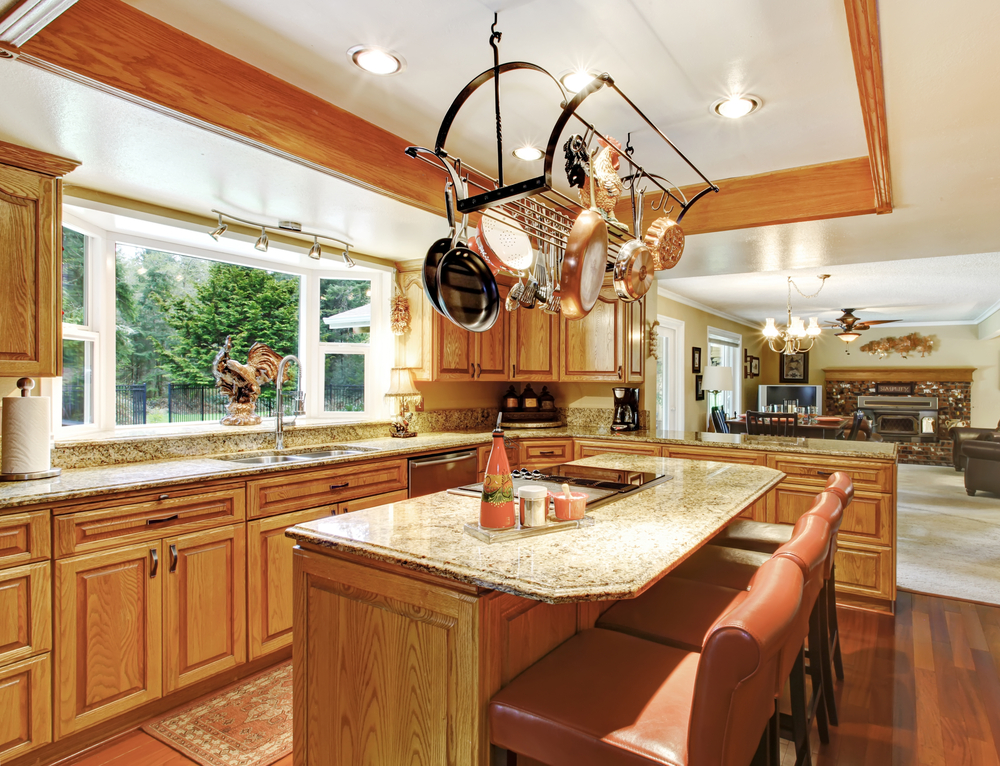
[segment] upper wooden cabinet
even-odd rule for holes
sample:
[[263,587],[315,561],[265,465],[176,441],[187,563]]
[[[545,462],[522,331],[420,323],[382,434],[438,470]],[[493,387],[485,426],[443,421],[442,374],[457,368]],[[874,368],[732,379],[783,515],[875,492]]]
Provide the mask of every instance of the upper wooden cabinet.
[[560,334],[560,317],[537,309],[533,310],[519,309],[510,314],[510,355],[511,367],[509,379],[513,381],[554,381],[559,379]]
[[0,303],[0,377],[31,376],[57,376],[62,374],[61,322],[61,176],[73,169],[79,163],[0,141],[0,272],[3,276],[4,298]]
[[611,381],[620,382],[625,380],[624,343],[625,305],[619,301],[613,287],[605,284],[590,314],[579,320],[560,319],[564,346],[561,357],[560,380],[569,381]]
[[[480,333],[470,332],[456,325],[447,318],[429,308],[432,319],[433,357],[433,380],[469,380],[502,381],[507,379],[509,313],[503,307],[495,324],[488,331]],[[501,300],[504,300],[508,291],[506,287],[501,287]]]

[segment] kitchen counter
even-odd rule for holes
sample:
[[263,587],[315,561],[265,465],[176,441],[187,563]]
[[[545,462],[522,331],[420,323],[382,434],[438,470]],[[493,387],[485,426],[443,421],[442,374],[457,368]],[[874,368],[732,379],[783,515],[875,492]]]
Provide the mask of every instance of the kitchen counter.
[[[268,466],[250,466],[207,456],[83,468],[64,469],[60,476],[49,479],[24,482],[0,482],[0,512],[8,508],[110,494],[127,490],[150,489],[169,486],[182,482],[246,478],[262,474],[385,458],[401,458],[423,453],[490,444],[490,433],[479,430],[474,432],[420,433],[416,438],[404,439],[388,437],[342,442],[327,446],[366,448],[365,452],[357,455],[310,462]],[[635,442],[793,453],[896,461],[896,443],[807,439],[690,432],[638,431],[614,434],[598,429],[576,428],[509,430],[508,434],[515,439],[570,438],[610,440],[622,443]],[[245,452],[246,457],[267,452]],[[321,450],[323,446],[313,446],[309,450]]]
[[322,519],[294,527],[285,533],[299,542],[373,559],[482,587],[552,603],[628,598],[635,596],[663,573],[674,567],[753,502],[778,484],[785,474],[765,467],[625,455],[602,455],[573,463],[632,471],[665,472],[674,478],[587,512],[596,521],[593,526],[505,543],[486,544],[463,532],[463,524],[478,521],[480,500],[442,492],[385,506]]

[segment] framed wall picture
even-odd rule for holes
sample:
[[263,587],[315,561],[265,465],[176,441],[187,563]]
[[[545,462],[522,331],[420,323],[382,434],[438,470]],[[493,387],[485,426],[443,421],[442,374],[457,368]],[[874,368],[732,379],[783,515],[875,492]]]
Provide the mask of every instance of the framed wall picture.
[[751,357],[750,366],[751,373],[751,377],[759,377],[760,373],[760,361],[759,357]]
[[699,347],[692,347],[692,372],[696,374],[701,373],[702,367],[702,362],[701,355],[702,349]]
[[701,401],[705,399],[705,392],[703,386],[703,375],[699,374],[695,376],[695,401]]
[[799,354],[782,355],[780,361],[780,382],[785,383],[795,383],[804,384],[808,383],[808,354],[804,352]]

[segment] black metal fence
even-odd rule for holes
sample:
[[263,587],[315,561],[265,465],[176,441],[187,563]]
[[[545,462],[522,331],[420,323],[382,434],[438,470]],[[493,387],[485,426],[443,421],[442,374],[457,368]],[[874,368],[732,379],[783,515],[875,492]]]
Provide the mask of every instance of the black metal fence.
[[363,412],[365,408],[364,393],[364,386],[326,386],[324,392],[324,411],[331,412]]
[[116,385],[116,425],[139,425],[146,424],[147,402],[147,396],[146,383],[136,385]]
[[[217,420],[226,416],[226,405],[229,399],[213,385],[188,385],[168,384],[167,400],[168,422],[180,422]],[[274,416],[275,399],[261,395],[256,404],[256,414],[262,417]]]

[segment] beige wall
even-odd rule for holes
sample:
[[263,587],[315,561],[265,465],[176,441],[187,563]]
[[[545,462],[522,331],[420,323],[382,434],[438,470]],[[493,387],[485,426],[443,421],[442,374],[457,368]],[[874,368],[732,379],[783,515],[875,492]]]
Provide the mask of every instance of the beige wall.
[[[972,389],[972,425],[978,427],[994,427],[1000,419],[1000,382],[997,377],[1000,366],[1000,338],[980,340],[977,325],[955,325],[919,328],[899,328],[894,331],[868,331],[848,349],[835,337],[825,334],[810,355],[810,383],[823,383],[825,379],[822,368],[849,367],[975,367]],[[915,332],[936,338],[935,349],[930,355],[923,357],[917,354],[904,359],[897,354],[892,354],[883,359],[859,352],[859,345],[885,337],[895,337]]]

